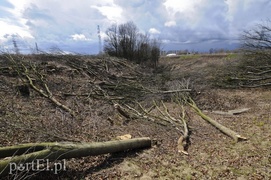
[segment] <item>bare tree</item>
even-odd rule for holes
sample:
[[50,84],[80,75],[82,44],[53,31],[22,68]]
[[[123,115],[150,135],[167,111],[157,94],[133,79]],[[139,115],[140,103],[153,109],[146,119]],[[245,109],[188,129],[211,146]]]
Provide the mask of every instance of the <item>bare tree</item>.
[[150,39],[148,34],[141,34],[141,32],[138,36],[136,48],[137,62],[139,63],[146,62],[149,58],[150,60],[150,50],[151,52],[149,44]]
[[152,42],[150,44],[151,48],[151,62],[152,64],[156,69],[160,55],[160,46],[161,46],[159,41],[155,39],[154,39],[150,41]]
[[256,58],[259,62],[259,60],[263,61],[267,61],[271,64],[271,21],[269,20],[268,20],[256,25],[253,29],[245,31],[241,38],[242,42],[242,48],[246,53],[247,54],[252,55],[254,59]]
[[144,34],[140,33],[136,25],[132,22],[128,22],[118,26],[115,24],[109,27],[106,31],[107,38],[105,40],[104,51],[110,55],[118,57],[122,57],[135,62],[140,63],[150,61],[153,66],[156,67],[159,58],[160,52],[160,43],[156,40],[149,38],[148,34]]
[[136,46],[137,37],[138,33],[138,29],[134,23],[132,22],[127,22],[129,23],[122,24],[118,26],[114,24],[106,30],[106,33],[107,37],[105,41],[104,51],[113,56],[122,57],[129,59],[134,59],[134,53]]
[[135,57],[135,50],[137,38],[138,33],[138,29],[134,23],[132,22],[127,22],[129,23],[121,24],[119,27],[120,48],[120,50],[122,53],[122,57],[133,60]]
[[105,33],[106,33],[107,37],[105,40],[104,51],[108,53],[108,54],[114,56],[118,56],[116,57],[120,56],[119,44],[118,29],[117,25],[115,24],[112,25],[107,29]]
[[254,28],[244,31],[244,32],[241,38],[242,43],[243,57],[240,62],[238,68],[235,72],[237,72],[231,77],[227,80],[232,84],[243,87],[264,87],[271,86],[271,21],[268,20],[256,25]]

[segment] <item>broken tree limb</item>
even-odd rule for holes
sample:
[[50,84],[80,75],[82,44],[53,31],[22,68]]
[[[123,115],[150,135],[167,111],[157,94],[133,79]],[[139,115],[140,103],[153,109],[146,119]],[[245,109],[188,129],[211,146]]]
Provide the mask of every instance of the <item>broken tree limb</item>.
[[131,117],[128,112],[123,109],[125,108],[122,108],[117,102],[116,104],[115,102],[114,107],[118,112],[119,114],[128,119],[131,119]]
[[251,109],[249,108],[242,108],[244,109],[240,109],[230,110],[226,112],[222,111],[212,111],[212,113],[223,115],[236,115],[247,112],[247,111]]
[[47,159],[52,161],[57,160],[82,157],[99,155],[104,154],[111,153],[120,152],[133,149],[143,148],[147,148],[151,147],[151,140],[147,136],[142,138],[138,138],[123,140],[119,140],[103,142],[85,143],[76,143],[62,142],[56,143],[52,142],[38,143],[31,143],[8,147],[4,147],[0,148],[0,152],[1,158],[6,157],[11,157],[0,160],[0,177],[6,176],[9,173],[10,169],[9,163],[26,163],[31,162],[37,159]]
[[186,155],[188,155],[187,148],[188,150],[189,138],[189,132],[187,124],[185,118],[185,110],[183,106],[182,107],[182,115],[180,115],[181,121],[182,119],[184,129],[183,134],[178,140],[177,145],[178,152],[182,153]]
[[175,90],[161,91],[155,91],[152,93],[161,94],[170,94],[173,93],[171,94],[182,92],[190,92],[193,90],[189,89],[178,89],[180,90]]
[[237,109],[228,111],[230,113],[234,115],[240,114],[248,111],[249,110],[251,109],[249,108],[245,108],[241,109]]
[[158,121],[155,119],[157,119],[161,120],[155,116],[152,115],[143,108],[139,102],[138,104],[142,110],[144,112],[142,113],[140,112],[134,108],[133,108],[126,104],[125,107],[127,108],[125,108],[122,106],[118,104],[118,106],[126,112],[128,113],[129,111],[130,115],[128,116],[131,116],[133,119],[138,118],[142,118],[149,121],[156,123],[163,126],[164,126],[168,125],[166,124],[162,121]]
[[196,105],[194,101],[190,98],[189,99],[189,103],[188,103],[202,119],[206,120],[206,121],[218,129],[222,132],[230,137],[236,141],[234,142],[237,142],[242,140],[246,140],[248,139],[240,135],[234,131],[222,125],[208,116],[203,113]]

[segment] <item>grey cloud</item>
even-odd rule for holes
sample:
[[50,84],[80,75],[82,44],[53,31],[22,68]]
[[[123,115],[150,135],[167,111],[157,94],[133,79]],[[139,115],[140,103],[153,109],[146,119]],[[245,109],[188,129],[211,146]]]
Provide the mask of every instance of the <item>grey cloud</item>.
[[[180,13],[176,13],[175,16],[175,20],[177,25],[178,26],[173,28],[173,36],[175,37],[179,35],[176,33],[183,34],[189,34],[191,35],[186,38],[192,37],[196,38],[194,37],[201,38],[196,36],[205,36],[205,38],[212,36],[218,36],[216,35],[224,36],[227,34],[228,30],[229,23],[227,20],[227,15],[226,15],[228,11],[227,7],[224,2],[218,1],[220,2],[211,3],[212,1],[208,0],[211,2],[204,2],[208,4],[199,4],[194,8],[198,11],[193,15],[198,17],[197,18],[196,22],[188,22],[191,20],[187,19],[184,19],[182,14]],[[170,31],[171,27],[167,29]]]
[[[144,0],[129,2],[131,1],[119,0],[113,1],[124,9],[123,13],[127,20],[133,20],[138,27],[143,31],[147,32],[149,29],[154,28],[161,32],[159,35],[160,39],[167,40],[172,43],[177,42],[183,43],[188,42],[193,42],[193,43],[206,41],[206,39],[227,39],[229,32],[229,22],[227,18],[228,8],[227,4],[223,1],[218,1],[208,0],[204,1],[204,4],[196,4],[194,8],[196,9],[196,14],[188,14],[191,16],[198,16],[196,22],[190,22],[190,19],[187,18],[187,13],[178,11],[172,16],[172,12],[166,9],[166,7],[162,4],[166,1],[154,1]],[[169,27],[165,26],[165,23],[170,21],[175,21],[176,25]]]
[[138,0],[134,1],[118,0],[114,0],[115,3],[123,8],[123,16],[126,17],[126,21],[134,21],[137,26],[142,30],[146,32],[151,28],[153,28],[160,29],[164,24],[166,20],[167,13],[164,6],[162,5],[163,1],[159,0]]
[[24,10],[23,15],[24,17],[29,19],[30,20],[37,20],[35,19],[41,20],[39,19],[46,21],[54,21],[54,19],[50,14],[50,10],[48,9],[42,9],[37,6],[38,5],[32,4],[31,3],[30,7],[28,7]]
[[245,29],[253,27],[255,23],[259,23],[264,20],[265,20],[271,16],[271,11],[270,13],[271,5],[271,1],[269,0],[261,0],[255,1],[249,0],[251,1],[233,1],[231,5],[229,6],[233,8],[231,10],[230,8],[231,18],[231,26],[232,30],[236,35]]

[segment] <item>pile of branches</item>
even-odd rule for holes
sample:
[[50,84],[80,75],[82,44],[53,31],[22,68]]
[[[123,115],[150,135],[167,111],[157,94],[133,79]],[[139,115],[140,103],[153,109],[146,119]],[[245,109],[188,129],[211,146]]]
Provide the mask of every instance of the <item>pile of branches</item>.
[[[186,139],[188,135],[188,126],[187,124],[185,106],[188,106],[195,110],[201,117],[209,122],[226,134],[230,136],[236,141],[240,139],[245,139],[230,130],[224,130],[228,128],[222,127],[205,115],[202,112],[197,106],[191,96],[191,85],[189,80],[176,81],[169,87],[174,89],[160,90],[159,83],[155,82],[154,74],[140,72],[135,65],[122,59],[118,59],[109,57],[97,58],[89,58],[82,56],[65,56],[65,58],[60,58],[58,63],[62,63],[62,66],[52,66],[52,64],[44,62],[26,61],[18,56],[6,55],[6,59],[11,63],[11,69],[16,73],[23,83],[25,88],[21,89],[21,93],[26,93],[27,97],[31,88],[45,98],[49,100],[56,106],[68,112],[73,117],[75,118],[80,115],[57,97],[50,88],[49,82],[46,78],[46,74],[44,70],[48,72],[56,72],[65,66],[74,73],[80,74],[88,79],[89,84],[86,89],[80,88],[80,94],[73,92],[61,92],[63,97],[72,96],[85,96],[89,98],[97,99],[105,101],[113,106],[119,114],[129,120],[139,118],[154,122],[164,126],[170,125],[178,129],[183,128],[184,130],[180,131]],[[164,102],[165,96],[170,97],[172,102],[176,103],[180,109],[181,114],[177,117],[173,117],[170,113]],[[149,94],[153,103],[151,107],[147,108],[142,104]]]
[[[18,86],[20,93],[24,96],[30,96],[30,90],[33,90],[49,100],[58,107],[68,112],[74,117],[77,113],[60,100],[69,97],[84,97],[101,100],[105,101],[113,105],[116,102],[121,103],[128,103],[145,100],[147,96],[157,99],[163,99],[166,95],[191,91],[190,87],[174,86],[173,89],[161,87],[161,80],[157,79],[151,69],[143,71],[141,67],[126,60],[106,56],[102,57],[76,56],[59,56],[45,55],[22,57],[15,55],[5,54],[5,61],[3,64],[2,73],[7,76],[13,76],[21,80]],[[76,81],[76,85],[70,89],[61,89],[54,84],[50,80],[54,75],[61,76],[63,74],[73,80],[61,83],[65,84]],[[84,81],[79,80],[84,79]]]
[[227,79],[230,84],[235,86],[238,87],[250,88],[265,87],[270,87],[271,85],[271,65],[267,64],[269,65],[254,66],[248,65],[244,68],[246,68],[244,72],[238,71],[240,72],[232,76]]
[[230,84],[235,86],[242,87],[254,88],[259,87],[271,87],[271,24],[270,19],[259,24],[255,25],[255,27],[250,30],[244,31],[244,32],[241,38],[242,40],[242,49],[243,57],[238,65],[235,73],[232,72],[227,79]]

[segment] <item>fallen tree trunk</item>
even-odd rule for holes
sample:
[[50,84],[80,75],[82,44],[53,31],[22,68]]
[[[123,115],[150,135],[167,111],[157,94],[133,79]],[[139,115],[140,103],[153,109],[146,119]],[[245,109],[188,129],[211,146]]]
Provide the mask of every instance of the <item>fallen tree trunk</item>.
[[0,148],[0,158],[6,158],[0,161],[0,177],[6,176],[10,172],[10,168],[9,163],[26,163],[31,162],[37,159],[45,159],[53,161],[57,160],[82,157],[99,155],[103,154],[119,152],[127,150],[142,148],[147,148],[151,147],[151,140],[147,136],[143,138],[137,138],[125,140],[119,140],[103,142],[87,143],[76,143],[62,142],[56,143],[52,142],[38,143],[32,143]]
[[203,113],[196,105],[194,101],[190,98],[189,101],[190,101],[189,104],[196,112],[196,113],[209,123],[214,126],[222,132],[230,137],[236,141],[234,142],[237,142],[243,140],[247,140],[247,138],[243,137],[234,131],[222,125],[208,116]]

